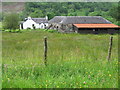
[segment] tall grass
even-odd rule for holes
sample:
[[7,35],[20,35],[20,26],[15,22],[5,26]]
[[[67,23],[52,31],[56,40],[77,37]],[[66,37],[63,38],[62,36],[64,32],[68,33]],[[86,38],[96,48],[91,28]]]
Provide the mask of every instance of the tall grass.
[[[2,32],[0,31],[0,90],[2,87]],[[0,29],[1,31],[2,26],[2,22],[0,22]]]
[[[3,54],[2,58],[3,62],[3,72],[2,87],[4,88],[8,87],[19,88],[24,88],[28,87],[35,88],[70,88],[68,87],[77,88],[117,88],[118,86],[117,78],[118,76],[118,60],[118,47],[118,40],[117,35],[113,35],[113,44],[111,60],[110,62],[107,62],[106,58],[108,54],[108,50],[109,40],[110,35],[104,34],[106,35],[98,35],[86,34],[88,35],[80,34],[68,34],[52,33],[40,31],[30,31],[32,32],[13,33],[9,33],[3,32],[3,40],[2,38],[3,46],[2,48]],[[43,40],[44,36],[48,36],[48,66],[46,67],[44,66],[43,59],[43,53],[44,47]]]
[[0,22],[0,28],[2,28],[2,22]]

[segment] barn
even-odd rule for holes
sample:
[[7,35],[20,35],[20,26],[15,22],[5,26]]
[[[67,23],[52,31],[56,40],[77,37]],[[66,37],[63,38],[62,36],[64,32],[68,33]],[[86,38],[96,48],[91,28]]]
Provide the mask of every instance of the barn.
[[48,25],[48,17],[47,16],[44,18],[30,18],[32,17],[25,18],[25,21],[22,21],[20,24],[20,29],[45,29]]
[[78,33],[91,33],[95,34],[102,33],[107,33],[111,34],[118,33],[118,30],[119,26],[112,24],[74,24],[75,31]]
[[54,18],[49,21],[48,20],[49,26],[49,28],[52,29],[58,30],[60,32],[64,32],[68,33],[72,32],[81,33],[95,33],[93,34],[102,33],[109,33],[114,34],[112,33],[117,33],[117,32],[119,28],[120,27],[111,23],[111,22],[100,16],[55,16]]

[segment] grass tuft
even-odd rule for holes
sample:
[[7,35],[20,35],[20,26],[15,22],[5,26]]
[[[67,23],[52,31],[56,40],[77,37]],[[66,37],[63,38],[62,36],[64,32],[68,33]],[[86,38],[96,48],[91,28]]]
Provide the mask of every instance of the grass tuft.
[[[117,45],[118,41],[117,35],[113,35],[113,43],[112,54],[110,62],[106,60],[108,53],[109,37],[111,36],[108,34],[99,35],[87,34],[88,35],[82,34],[68,34],[54,33],[51,31],[33,30],[35,31],[27,31],[20,33],[13,33],[3,32],[2,38],[2,64],[3,62],[2,69],[2,87],[5,88],[117,88],[118,86],[118,60],[118,43]],[[43,61],[44,44],[43,41],[44,40],[44,36],[47,36],[48,40],[48,65],[46,68]]]

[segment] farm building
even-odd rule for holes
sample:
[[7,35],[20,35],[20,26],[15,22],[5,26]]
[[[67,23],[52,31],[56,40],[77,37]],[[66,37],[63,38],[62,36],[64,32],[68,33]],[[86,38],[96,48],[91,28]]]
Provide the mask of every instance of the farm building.
[[49,24],[49,28],[52,29],[58,30],[60,32],[66,32],[71,33],[69,32],[84,33],[97,33],[95,34],[100,33],[110,33],[112,34],[117,32],[119,28],[119,26],[113,24],[109,21],[100,16],[56,16],[48,22]]
[[45,29],[48,25],[48,17],[47,16],[44,18],[30,18],[32,17],[25,18],[25,21],[22,21],[20,24],[20,29],[35,29],[33,28],[38,29],[40,28],[41,29]]

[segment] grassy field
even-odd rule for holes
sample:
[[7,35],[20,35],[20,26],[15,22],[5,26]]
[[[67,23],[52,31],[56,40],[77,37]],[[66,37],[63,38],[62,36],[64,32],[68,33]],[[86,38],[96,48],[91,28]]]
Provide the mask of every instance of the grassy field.
[[[2,81],[2,42],[1,44],[2,40],[2,32],[0,32],[0,90],[2,87],[2,83],[1,85]],[[0,31],[2,27],[2,22],[0,22]]]
[[[67,34],[53,33],[41,31],[27,31],[25,32],[19,33],[15,33],[3,32],[2,47],[2,70],[3,68],[2,75],[2,87],[5,88],[117,88],[118,86],[118,43],[118,35],[112,35],[114,37],[113,42],[112,54],[110,62],[107,61],[106,58],[108,54],[109,38],[111,35],[92,35],[71,34]],[[43,61],[43,57],[44,47],[43,40],[44,36],[48,36],[48,65],[46,68]]]
[[0,22],[0,30],[2,27],[2,22]]

